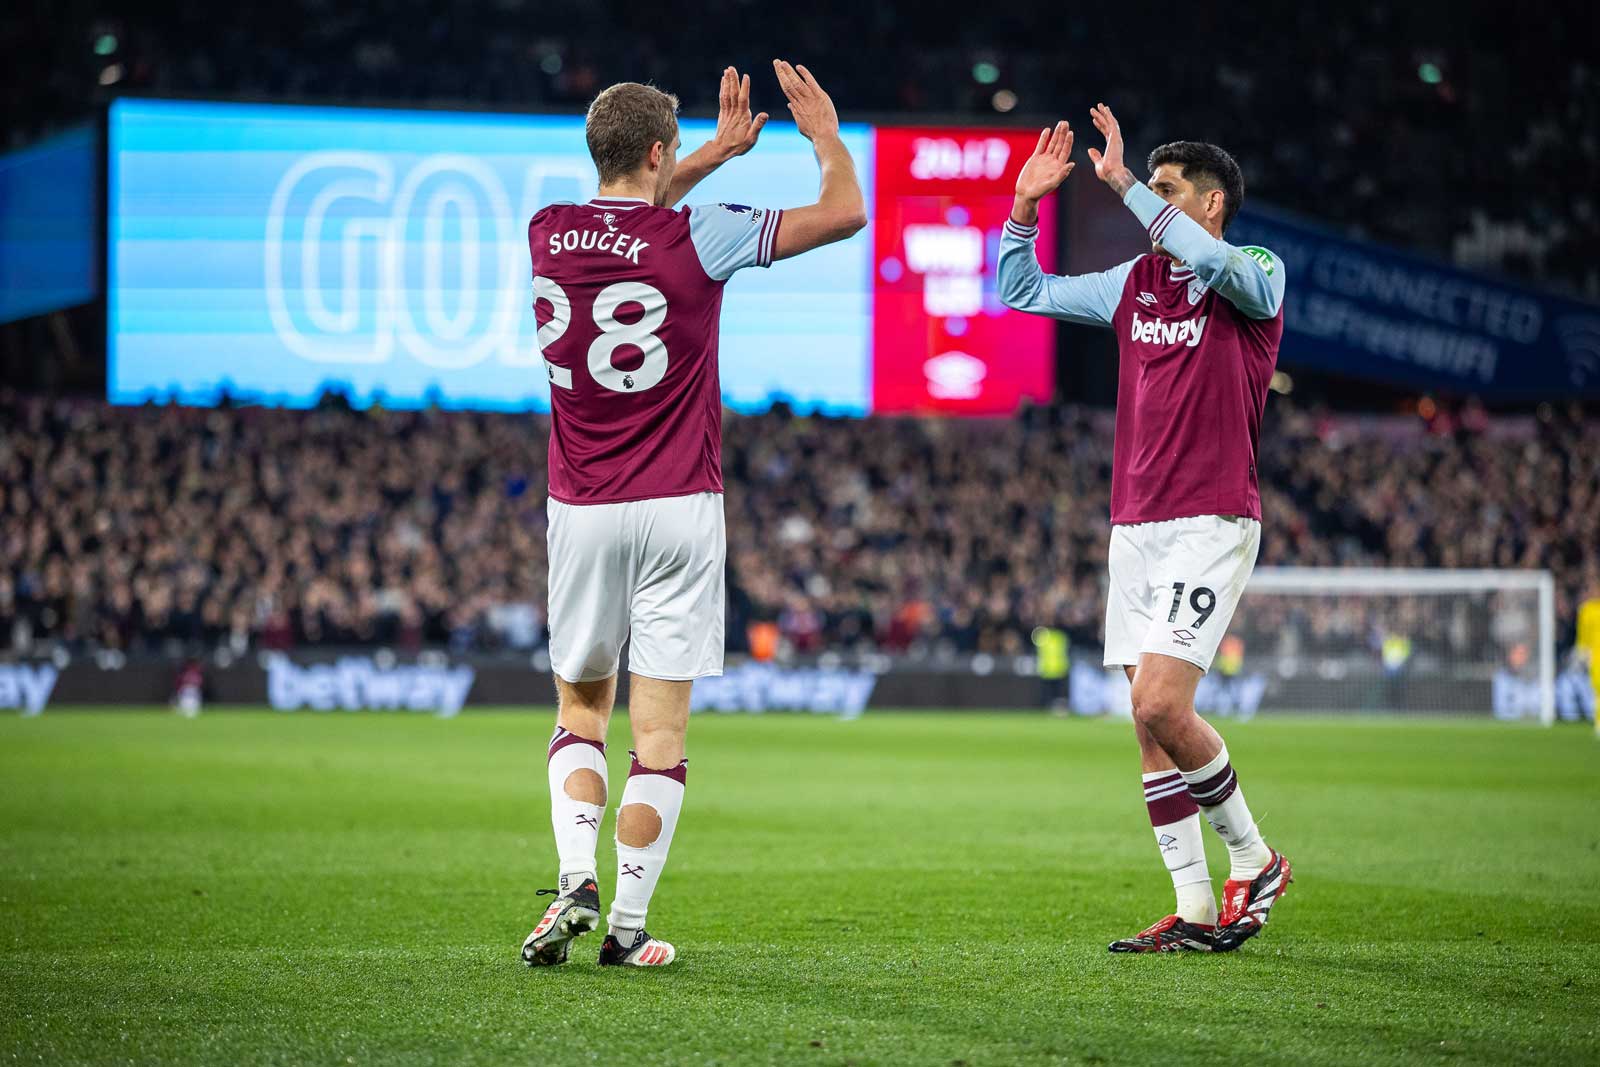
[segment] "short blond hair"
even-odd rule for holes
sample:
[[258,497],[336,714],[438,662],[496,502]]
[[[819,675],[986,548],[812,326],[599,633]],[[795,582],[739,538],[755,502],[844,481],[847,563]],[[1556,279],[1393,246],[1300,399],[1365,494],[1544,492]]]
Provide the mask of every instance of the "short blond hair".
[[632,82],[614,84],[601,92],[589,106],[586,118],[586,140],[602,184],[612,182],[631,174],[643,164],[652,146],[658,141],[670,147],[677,133],[677,111],[679,104],[677,97],[653,86]]

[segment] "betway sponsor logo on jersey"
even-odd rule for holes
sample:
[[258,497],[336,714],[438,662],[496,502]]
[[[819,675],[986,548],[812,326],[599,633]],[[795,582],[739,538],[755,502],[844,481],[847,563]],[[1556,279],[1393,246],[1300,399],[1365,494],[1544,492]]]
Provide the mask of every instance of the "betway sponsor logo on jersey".
[[318,711],[343,710],[403,710],[433,712],[446,718],[459,713],[475,680],[475,673],[470,666],[438,667],[417,665],[380,668],[370,658],[348,657],[331,664],[300,666],[282,656],[274,657],[268,664],[268,702],[274,710],[292,711],[303,707]]
[[551,256],[578,250],[608,252],[638,264],[640,252],[649,246],[648,242],[619,231],[614,230],[603,233],[596,230],[569,229],[563,232],[550,234],[548,244]]
[[1196,347],[1200,343],[1208,316],[1178,321],[1167,321],[1159,319],[1142,319],[1136,311],[1132,317],[1130,340],[1166,345],[1184,344],[1188,347]]

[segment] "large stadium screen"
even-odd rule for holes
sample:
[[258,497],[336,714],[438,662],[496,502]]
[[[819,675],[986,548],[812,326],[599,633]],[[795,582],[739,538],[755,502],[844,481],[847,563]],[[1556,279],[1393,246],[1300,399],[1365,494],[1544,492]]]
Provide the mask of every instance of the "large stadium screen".
[[[309,406],[330,385],[345,389],[356,404],[547,409],[549,387],[535,346],[525,226],[538,207],[560,200],[584,200],[597,191],[580,118],[127,100],[114,105],[110,122],[108,390],[117,403],[172,396],[189,403],[212,403],[222,390],[276,405]],[[870,240],[863,235],[774,269],[743,271],[729,284],[723,318],[722,381],[729,404],[750,409],[787,396],[804,408],[854,413],[867,411],[870,379]],[[691,193],[690,202],[803,203],[815,198],[817,177],[810,145],[790,126],[767,130],[758,149],[715,174]],[[871,130],[854,125],[843,132],[857,159],[870,159]],[[685,120],[682,140],[692,148],[711,134],[711,122]]]
[[[535,345],[525,221],[545,203],[585,199],[597,191],[579,117],[378,110],[129,99],[114,103],[109,124],[108,393],[115,403],[167,398],[208,405],[223,395],[283,406],[309,406],[332,386],[357,404],[547,410],[548,386]],[[741,271],[728,286],[722,318],[721,375],[725,401],[738,410],[761,410],[780,398],[805,411],[853,414],[881,411],[1009,412],[1022,396],[1048,396],[1053,353],[1048,325],[1001,314],[993,290],[993,254],[1026,137],[978,131],[910,131],[847,125],[843,132],[879,222],[854,238],[764,270]],[[785,207],[814,201],[818,177],[811,147],[791,125],[767,129],[756,150],[723,168],[690,193],[689,202],[732,202]],[[685,151],[711,136],[711,121],[683,120]],[[895,182],[888,198],[873,187],[884,172]],[[922,164],[915,157],[924,139],[937,146]]]
[[[968,128],[879,128],[876,132],[876,175],[872,215],[875,238],[873,325],[874,351],[873,406],[875,411],[1010,414],[1024,400],[1049,401],[1054,387],[1054,326],[1048,319],[1009,312],[998,300],[995,270],[1002,227],[1011,209],[1016,172],[1036,144],[1037,132]],[[1041,204],[1037,252],[1046,271],[1054,266],[1055,205],[1052,197]]]

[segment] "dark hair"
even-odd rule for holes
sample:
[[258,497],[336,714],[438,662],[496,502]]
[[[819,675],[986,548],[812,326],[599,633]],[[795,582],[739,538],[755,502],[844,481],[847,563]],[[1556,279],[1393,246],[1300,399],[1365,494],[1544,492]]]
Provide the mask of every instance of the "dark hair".
[[1242,206],[1244,194],[1244,182],[1241,169],[1231,155],[1218,146],[1204,142],[1178,141],[1159,146],[1148,156],[1148,166],[1151,171],[1164,164],[1175,164],[1182,168],[1182,177],[1192,182],[1201,190],[1221,189],[1226,194],[1222,226],[1225,232]]
[[586,118],[586,140],[603,184],[626,176],[641,166],[653,145],[658,141],[670,147],[677,130],[678,98],[652,86],[631,82],[614,84],[601,92],[589,106]]

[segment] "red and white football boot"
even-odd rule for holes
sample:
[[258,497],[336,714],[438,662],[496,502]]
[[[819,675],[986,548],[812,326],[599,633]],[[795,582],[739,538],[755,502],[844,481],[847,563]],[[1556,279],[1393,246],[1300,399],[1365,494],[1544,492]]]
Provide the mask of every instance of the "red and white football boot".
[[1286,858],[1273,850],[1269,864],[1251,880],[1228,880],[1225,884],[1222,897],[1223,904],[1215,944],[1215,951],[1232,951],[1260,931],[1268,919],[1271,908],[1284,894],[1292,882],[1292,869]]

